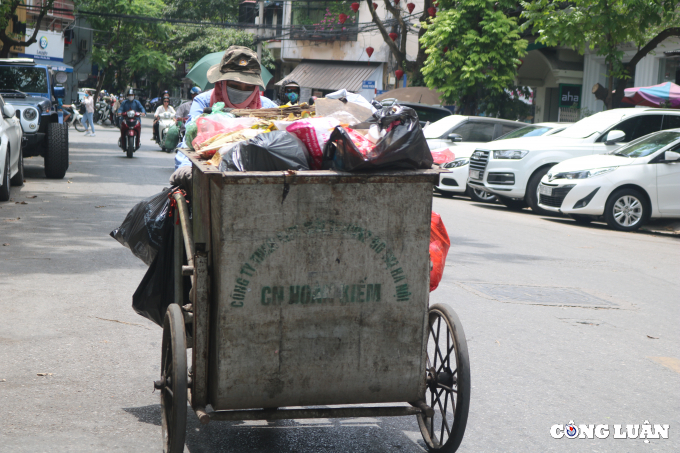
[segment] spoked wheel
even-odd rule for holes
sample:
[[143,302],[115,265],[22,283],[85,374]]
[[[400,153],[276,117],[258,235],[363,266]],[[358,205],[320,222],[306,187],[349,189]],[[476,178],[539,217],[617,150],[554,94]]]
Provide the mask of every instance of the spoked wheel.
[[161,380],[155,383],[155,387],[161,389],[162,427],[164,453],[182,453],[184,449],[187,413],[187,370],[186,345],[184,319],[181,309],[178,304],[170,304],[166,313],[163,330],[162,349]]
[[434,409],[434,417],[428,417],[422,414],[417,417],[422,436],[430,451],[449,453],[455,452],[461,444],[464,434],[468,416],[470,396],[470,377],[469,360],[465,336],[460,320],[452,310],[442,305],[436,304],[429,308],[429,334],[427,350],[427,378],[426,403]]

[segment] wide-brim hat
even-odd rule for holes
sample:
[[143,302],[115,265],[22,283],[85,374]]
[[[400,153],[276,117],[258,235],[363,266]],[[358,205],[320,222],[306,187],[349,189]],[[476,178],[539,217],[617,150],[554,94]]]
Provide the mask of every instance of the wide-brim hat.
[[207,72],[207,78],[209,82],[214,84],[219,81],[235,81],[259,86],[264,90],[264,84],[261,75],[261,69],[259,60],[256,53],[250,48],[239,46],[231,46],[226,50],[219,63],[209,68]]

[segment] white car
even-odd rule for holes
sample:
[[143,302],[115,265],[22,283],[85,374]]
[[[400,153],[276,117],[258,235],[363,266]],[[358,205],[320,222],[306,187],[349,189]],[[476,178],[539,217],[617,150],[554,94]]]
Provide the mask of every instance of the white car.
[[548,213],[538,205],[538,187],[541,180],[551,167],[565,160],[582,156],[607,153],[617,149],[623,144],[660,130],[680,128],[680,110],[649,108],[623,108],[601,112],[580,121],[561,132],[548,137],[512,139],[489,143],[475,151],[470,159],[468,184],[496,194],[501,202],[511,208],[520,209],[529,205],[534,212],[541,214]]
[[551,168],[539,184],[539,207],[546,210],[568,214],[580,223],[590,222],[596,216],[603,216],[610,227],[625,231],[636,230],[650,218],[665,217],[680,217],[680,149],[680,128],[651,134],[634,141],[609,154],[580,157],[567,160]]
[[0,94],[0,111],[2,115],[0,122],[0,165],[0,201],[8,201],[10,198],[10,186],[19,186],[23,185],[24,172],[23,171],[23,158],[21,146],[23,134],[20,122],[16,115],[16,108],[10,104],[5,102]]
[[[488,192],[481,188],[468,186],[467,182],[469,170],[468,166],[470,157],[480,143],[468,143],[464,141],[448,148],[454,153],[455,157],[453,161],[442,164],[441,168],[448,171],[440,173],[439,184],[434,189],[443,196],[450,197],[456,195],[467,195],[475,201],[484,202],[495,201],[496,195]],[[509,132],[493,141],[523,137],[535,137],[555,134],[567,128],[571,123],[537,123],[518,128]]]

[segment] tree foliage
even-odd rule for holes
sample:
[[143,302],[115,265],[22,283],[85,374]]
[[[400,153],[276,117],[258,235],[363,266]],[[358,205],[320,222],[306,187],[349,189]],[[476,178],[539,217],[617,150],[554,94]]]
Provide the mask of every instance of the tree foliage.
[[[493,99],[503,95],[506,88],[513,86],[517,68],[521,64],[520,60],[526,53],[527,41],[522,39],[516,18],[507,16],[504,11],[510,10],[515,6],[514,2],[506,0],[440,0],[439,5],[442,10],[438,12],[435,18],[422,25],[426,30],[420,41],[428,55],[422,70],[423,77],[428,87],[437,90],[445,103],[464,106],[463,111],[468,114],[476,113],[479,101],[484,98]],[[496,105],[490,101],[490,106]]]
[[[574,0],[568,3],[545,0],[521,1],[524,10],[521,16],[527,20],[523,27],[538,35],[537,41],[550,46],[568,46],[582,53],[588,48],[594,50],[597,55],[605,57],[609,90],[601,98],[608,108],[617,107],[623,97],[626,83],[638,62],[664,40],[671,36],[680,36],[680,22],[678,14],[678,0]],[[637,49],[632,59],[624,64],[624,47],[632,45]]]

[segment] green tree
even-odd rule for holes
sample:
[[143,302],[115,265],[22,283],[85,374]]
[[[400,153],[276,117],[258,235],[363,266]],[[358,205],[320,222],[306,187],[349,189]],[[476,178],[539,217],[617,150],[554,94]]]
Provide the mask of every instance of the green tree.
[[23,0],[12,0],[8,1],[4,1],[0,3],[0,41],[2,44],[0,51],[0,58],[8,58],[11,46],[29,46],[36,42],[41,23],[48,10],[52,9],[54,0],[43,0],[39,12],[34,28],[34,32],[27,40],[25,36],[14,33],[7,34],[7,28],[16,12],[17,8],[24,3]]
[[428,87],[439,91],[444,102],[461,106],[464,114],[476,114],[481,99],[497,97],[513,86],[517,68],[521,64],[520,60],[526,53],[527,41],[521,38],[520,29],[516,18],[508,16],[504,11],[512,11],[516,6],[516,2],[505,0],[440,0],[439,6],[444,9],[437,13],[436,17],[423,25],[426,30],[420,41],[425,48],[428,55],[422,70],[423,77]]
[[[680,22],[678,14],[679,1],[674,0],[575,0],[568,2],[555,2],[548,0],[538,0],[529,2],[520,2],[524,10],[521,16],[526,19],[524,29],[532,31],[538,35],[537,41],[550,46],[566,45],[584,54],[586,47],[594,50],[597,55],[605,57],[609,90],[597,84],[593,89],[596,97],[604,102],[607,108],[618,107],[623,97],[626,84],[638,62],[667,38],[673,36],[680,36]],[[630,61],[624,63],[624,46],[633,44],[637,50]]]
[[[193,64],[207,54],[222,51],[233,45],[243,46],[256,50],[257,46],[255,40],[256,36],[241,30],[208,26],[203,27],[185,26],[174,26],[170,33],[167,48],[173,58],[180,63],[185,63]],[[275,67],[275,60],[270,50],[263,46],[262,59],[261,64],[272,71]]]
[[[169,25],[158,22],[147,23],[140,20],[130,19],[112,19],[107,17],[89,16],[89,21],[95,30],[95,42],[102,44],[94,46],[92,61],[103,71],[99,76],[96,97],[106,82],[113,84],[113,73],[117,75],[116,89],[124,89],[138,76],[153,72],[160,74],[171,74],[175,69],[175,60],[168,54],[166,46],[170,31]],[[133,16],[160,17],[166,5],[160,0],[80,0],[78,6],[86,11],[124,14]]]

